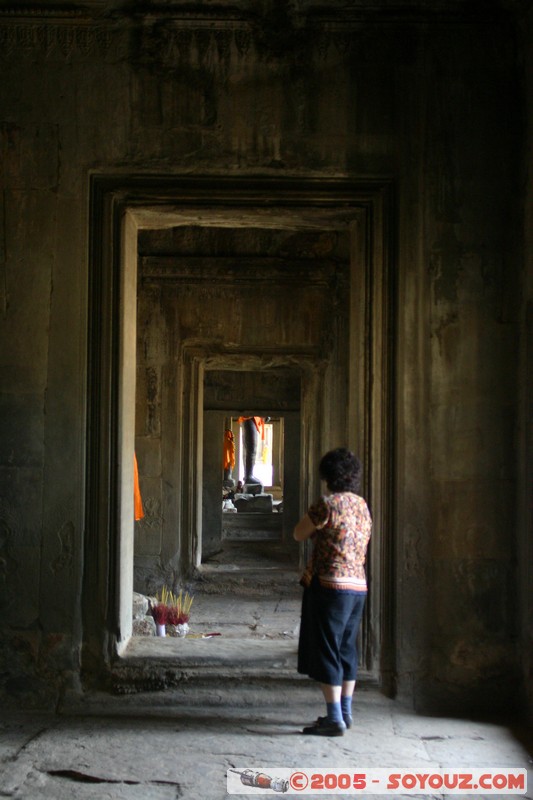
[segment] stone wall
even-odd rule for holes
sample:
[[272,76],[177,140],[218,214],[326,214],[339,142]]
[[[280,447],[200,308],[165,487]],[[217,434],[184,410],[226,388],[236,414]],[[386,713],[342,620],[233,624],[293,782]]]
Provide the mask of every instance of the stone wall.
[[521,668],[524,679],[524,702],[533,720],[533,505],[531,501],[531,488],[533,484],[533,390],[531,378],[531,369],[533,362],[533,154],[533,53],[530,44],[533,33],[533,9],[529,9],[528,15],[524,15],[520,30],[520,46],[524,65],[526,94],[525,99],[526,136],[524,154],[524,232],[523,269],[521,279],[521,338],[519,384],[520,400],[519,433],[518,527],[519,535],[519,576],[517,593],[520,611]]
[[[517,515],[518,335],[531,316],[518,302],[521,267],[520,158],[523,141],[523,100],[513,27],[495,3],[481,16],[462,3],[411,3],[387,18],[386,4],[347,11],[333,3],[321,10],[310,3],[291,4],[238,2],[227,8],[198,3],[194,16],[151,3],[153,13],[126,13],[105,3],[34,10],[0,7],[2,194],[4,210],[0,218],[0,330],[2,377],[0,426],[0,593],[3,603],[2,683],[9,691],[42,688],[43,696],[54,697],[60,687],[76,685],[80,670],[83,552],[93,546],[85,515],[88,301],[91,282],[88,224],[90,176],[95,174],[220,175],[327,177],[386,178],[394,183],[395,218],[394,459],[387,467],[394,475],[394,618],[391,623],[398,691],[419,704],[451,699],[483,704],[489,694],[507,703],[519,669],[518,634],[530,598],[516,565],[518,516],[524,520],[527,491]],[[147,425],[157,425],[157,381],[167,379],[147,362],[143,385]],[[147,458],[155,473],[143,477],[158,484],[155,449]],[[194,334],[202,320],[185,315],[183,323]],[[105,614],[94,627],[107,625]]]
[[[518,176],[518,165],[511,157],[516,135],[501,120],[512,119],[520,103],[510,64],[480,64],[474,48],[458,68],[451,58],[444,68],[444,55],[449,45],[438,36],[433,50],[434,72],[427,110],[426,234],[427,238],[429,354],[429,462],[432,537],[428,577],[433,588],[430,672],[437,692],[466,683],[499,687],[516,668],[516,624],[513,618],[517,520],[512,499],[516,478],[515,435],[517,418],[515,395],[506,388],[514,385],[517,365],[513,352],[519,318],[516,264],[520,257],[520,227],[512,187]],[[504,136],[508,155],[502,161],[493,157]],[[475,145],[476,131],[485,130],[484,152]],[[491,106],[485,103],[488,86],[501,101]],[[497,43],[487,38],[487,54],[497,51]],[[479,198],[485,191],[487,203]]]

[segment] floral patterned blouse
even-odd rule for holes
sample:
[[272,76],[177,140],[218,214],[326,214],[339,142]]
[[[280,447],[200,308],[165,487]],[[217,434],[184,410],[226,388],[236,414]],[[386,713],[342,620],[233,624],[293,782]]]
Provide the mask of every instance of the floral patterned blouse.
[[323,497],[309,508],[308,515],[316,527],[316,531],[312,535],[314,546],[310,561],[301,579],[302,585],[309,586],[313,576],[317,575],[322,587],[364,592],[367,588],[364,566],[367,548],[371,533],[372,521],[366,502],[363,498],[351,492],[338,492]]

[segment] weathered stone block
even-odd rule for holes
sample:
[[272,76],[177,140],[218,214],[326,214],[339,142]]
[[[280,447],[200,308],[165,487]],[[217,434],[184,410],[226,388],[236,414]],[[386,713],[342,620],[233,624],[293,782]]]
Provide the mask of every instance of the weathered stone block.
[[136,437],[135,442],[135,451],[136,451],[141,479],[148,477],[159,477],[161,474],[161,446],[159,438],[143,437]]
[[248,483],[244,485],[244,490],[243,494],[256,496],[262,494],[264,487],[260,484],[252,484],[254,483],[248,484]]
[[11,467],[20,466],[36,466],[41,465],[43,460],[44,430],[43,397],[38,395],[8,394],[0,394],[0,464]]
[[153,366],[145,366],[137,369],[137,393],[136,434],[138,437],[145,436],[153,436],[155,437],[160,435],[161,416],[161,409],[160,386],[161,382],[160,369]]
[[146,478],[141,478],[141,494],[145,517],[135,524],[135,554],[140,556],[149,555],[159,555],[162,544],[162,513],[161,490],[161,480],[157,478]]
[[134,619],[132,623],[132,636],[156,636],[156,628],[154,618],[148,615],[141,618]]
[[273,508],[273,502],[272,495],[264,493],[256,496],[248,495],[240,495],[235,499],[234,504],[239,512],[271,512]]
[[132,611],[132,615],[134,620],[142,619],[143,617],[147,615],[149,608],[149,603],[148,598],[141,594],[136,592],[133,593]]

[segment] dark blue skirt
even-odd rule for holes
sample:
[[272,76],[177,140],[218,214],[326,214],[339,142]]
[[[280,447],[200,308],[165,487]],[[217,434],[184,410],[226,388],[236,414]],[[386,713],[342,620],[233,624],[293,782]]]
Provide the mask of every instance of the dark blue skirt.
[[355,680],[357,675],[358,656],[356,642],[366,598],[366,592],[361,592],[324,588],[315,576],[309,588],[304,588],[298,654],[298,672],[307,675],[318,682],[330,685],[342,685],[343,681]]

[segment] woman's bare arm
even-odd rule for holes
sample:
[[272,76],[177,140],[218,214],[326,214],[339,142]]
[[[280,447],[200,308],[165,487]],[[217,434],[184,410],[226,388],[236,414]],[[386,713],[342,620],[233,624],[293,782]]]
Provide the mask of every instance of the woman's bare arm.
[[303,541],[309,538],[315,532],[316,528],[315,524],[313,523],[308,514],[306,514],[296,525],[293,532],[293,536],[296,541]]

